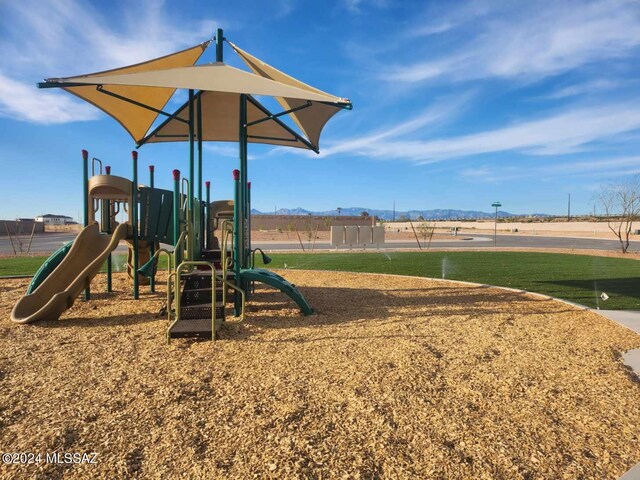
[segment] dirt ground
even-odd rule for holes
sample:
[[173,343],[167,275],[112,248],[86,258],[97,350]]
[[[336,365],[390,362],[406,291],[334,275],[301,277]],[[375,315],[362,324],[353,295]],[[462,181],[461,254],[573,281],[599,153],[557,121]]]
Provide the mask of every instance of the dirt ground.
[[4,280],[0,285],[0,444],[5,452],[96,452],[97,464],[0,465],[0,478],[168,478],[246,478],[615,479],[640,460],[640,385],[620,361],[620,352],[640,347],[640,336],[595,314],[529,295],[415,278],[288,270],[281,273],[300,287],[318,314],[302,318],[284,294],[259,288],[243,324],[228,323],[217,342],[182,340],[165,344],[166,319],[157,317],[164,289],[157,295],[143,293],[140,301],[132,300],[124,274],[113,282],[120,293],[104,294],[104,275],[94,281],[94,301],[78,301],[60,321],[28,325],[11,325],[9,311],[26,287],[27,280]]

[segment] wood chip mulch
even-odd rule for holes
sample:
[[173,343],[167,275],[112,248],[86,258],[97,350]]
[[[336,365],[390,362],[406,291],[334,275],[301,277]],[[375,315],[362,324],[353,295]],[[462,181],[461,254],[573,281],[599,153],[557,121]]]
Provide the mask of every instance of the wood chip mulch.
[[280,273],[299,286],[318,313],[304,318],[286,296],[268,288],[258,288],[244,324],[227,323],[218,342],[179,340],[168,346],[165,341],[166,319],[156,315],[163,301],[164,285],[156,296],[145,291],[140,301],[132,300],[125,275],[117,275],[113,284],[120,293],[106,294],[103,274],[94,280],[94,301],[78,301],[59,321],[17,326],[9,322],[10,309],[27,287],[27,280],[3,280],[0,285],[0,446],[3,452],[97,452],[97,464],[0,465],[0,478],[169,478],[252,478],[615,479],[640,460],[640,385],[621,361],[620,352],[640,347],[640,336],[595,314],[531,295],[416,278],[289,270]]

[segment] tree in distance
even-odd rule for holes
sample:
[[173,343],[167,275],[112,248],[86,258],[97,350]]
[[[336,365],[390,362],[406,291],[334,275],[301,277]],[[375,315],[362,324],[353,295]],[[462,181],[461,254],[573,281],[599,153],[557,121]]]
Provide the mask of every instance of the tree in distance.
[[633,222],[638,220],[640,213],[640,176],[635,176],[627,180],[617,183],[612,183],[601,186],[600,190],[596,195],[596,200],[603,211],[606,218],[608,227],[618,239],[620,243],[622,253],[627,253],[630,243],[630,235],[632,230]]

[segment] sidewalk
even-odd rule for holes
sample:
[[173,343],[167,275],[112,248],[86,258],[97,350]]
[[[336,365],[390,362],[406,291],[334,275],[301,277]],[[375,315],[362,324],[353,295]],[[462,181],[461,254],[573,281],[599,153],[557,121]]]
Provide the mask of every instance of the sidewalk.
[[[603,310],[593,310],[593,311],[626,327],[640,334],[640,311],[625,311]],[[634,349],[623,354],[623,362],[632,368],[636,375],[640,378],[640,349]],[[623,475],[619,480],[640,480],[640,463],[638,463]]]
[[[624,326],[640,334],[640,311],[634,311],[628,310],[624,311],[608,310],[594,310],[594,312],[599,314]],[[626,365],[630,366],[640,379],[640,349],[634,349],[623,354],[623,360]]]

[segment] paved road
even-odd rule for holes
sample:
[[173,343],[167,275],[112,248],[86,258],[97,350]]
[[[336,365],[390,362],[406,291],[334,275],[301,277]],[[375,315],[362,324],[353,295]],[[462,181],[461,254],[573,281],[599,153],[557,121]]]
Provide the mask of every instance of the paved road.
[[[552,237],[517,235],[497,235],[497,247],[561,248],[569,249],[619,250],[619,244],[618,240],[609,240],[581,238]],[[74,238],[75,234],[63,233],[48,233],[35,236],[31,247],[31,252],[49,253],[54,251]],[[469,240],[454,240],[450,241],[442,240],[432,242],[431,248],[490,248],[494,246],[493,236],[476,235],[471,237],[461,237]],[[264,249],[272,251],[279,250],[300,250],[300,245],[295,242],[253,242],[255,246],[259,246]],[[380,247],[387,249],[399,249],[416,248],[416,242],[402,242],[392,241]],[[0,254],[9,255],[13,253],[9,238],[0,236]],[[326,243],[316,243],[315,250],[335,250],[335,247]],[[635,241],[631,243],[630,251],[640,251],[640,241]],[[125,251],[126,247],[122,244],[118,250]]]

